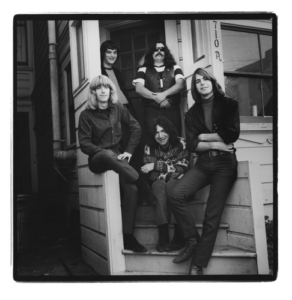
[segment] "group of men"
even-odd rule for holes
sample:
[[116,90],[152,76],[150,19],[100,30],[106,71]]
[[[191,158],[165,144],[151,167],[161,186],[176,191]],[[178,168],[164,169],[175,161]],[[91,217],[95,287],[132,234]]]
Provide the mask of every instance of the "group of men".
[[[113,170],[119,174],[122,191],[124,248],[136,252],[147,252],[146,248],[137,241],[133,234],[136,208],[140,199],[144,200],[149,204],[153,205],[159,232],[159,241],[156,247],[158,252],[182,250],[173,262],[179,263],[188,259],[194,254],[199,238],[188,234],[188,227],[193,220],[186,221],[180,216],[183,205],[179,204],[185,196],[183,194],[174,196],[173,187],[184,175],[189,170],[189,153],[187,149],[185,139],[180,137],[181,133],[180,94],[185,85],[185,79],[183,73],[164,42],[158,41],[152,44],[144,58],[144,64],[139,68],[133,83],[136,91],[142,98],[146,135],[146,143],[141,142],[141,128],[137,120],[137,114],[127,92],[122,73],[114,66],[120,54],[119,48],[113,41],[107,40],[101,46],[101,57],[102,75],[95,78],[90,84],[90,96],[93,100],[88,99],[88,111],[83,111],[80,116],[78,133],[81,150],[89,156],[89,168],[96,173]],[[214,82],[204,76],[196,75],[203,78],[204,84],[200,91],[203,97],[212,99]],[[171,205],[175,218],[180,221],[176,225],[173,240],[169,243],[168,226],[170,219],[170,206],[168,198],[172,198]],[[191,265],[190,275],[202,275],[202,268],[199,261],[199,265]],[[206,120],[212,122],[211,112],[204,109]],[[225,148],[220,155],[230,151],[223,142]],[[224,140],[216,136],[217,144]],[[205,82],[210,85],[211,90],[205,95],[209,90]],[[139,155],[143,150],[143,158]],[[212,251],[212,241],[209,247]]]

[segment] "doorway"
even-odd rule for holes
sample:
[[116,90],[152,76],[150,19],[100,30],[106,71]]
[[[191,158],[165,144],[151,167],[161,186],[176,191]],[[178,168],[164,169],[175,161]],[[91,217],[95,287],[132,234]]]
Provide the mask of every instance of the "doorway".
[[150,46],[153,42],[160,40],[165,42],[165,35],[164,20],[153,20],[146,23],[138,25],[134,23],[134,26],[119,30],[112,31],[109,38],[116,43],[120,50],[120,57],[116,63],[115,67],[120,70],[123,75],[129,97],[131,98],[135,110],[137,114],[138,120],[142,128],[142,132],[145,132],[144,123],[144,113],[142,105],[141,97],[135,92],[135,88],[132,83],[140,66],[144,63],[144,57]]

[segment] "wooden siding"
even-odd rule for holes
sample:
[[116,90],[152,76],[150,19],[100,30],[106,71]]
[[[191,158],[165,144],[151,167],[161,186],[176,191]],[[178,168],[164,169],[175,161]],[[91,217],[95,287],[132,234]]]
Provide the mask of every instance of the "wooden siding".
[[265,130],[267,131],[242,131],[238,140],[235,144],[237,151],[236,153],[238,161],[245,161],[247,160],[258,161],[260,165],[260,174],[262,189],[262,200],[264,207],[264,212],[265,216],[268,216],[270,220],[273,220],[273,142],[273,135],[272,131]]

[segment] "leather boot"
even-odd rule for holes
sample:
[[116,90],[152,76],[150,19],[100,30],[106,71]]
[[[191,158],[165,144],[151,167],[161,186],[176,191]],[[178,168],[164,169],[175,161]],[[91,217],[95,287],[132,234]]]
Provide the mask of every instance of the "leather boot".
[[166,246],[165,251],[167,252],[171,252],[179,250],[185,247],[186,241],[183,237],[183,235],[180,230],[178,224],[174,224],[174,234],[172,239],[170,243]]
[[124,247],[126,250],[130,250],[134,252],[147,252],[147,249],[139,243],[136,239],[133,234],[129,234],[125,233],[123,234],[124,242]]
[[196,237],[191,237],[186,240],[186,247],[174,258],[173,263],[181,263],[189,259],[195,252],[197,244],[198,241]]
[[190,267],[189,271],[189,275],[203,275],[203,272],[202,267],[194,265],[195,264],[191,264]]
[[169,235],[168,228],[168,224],[166,223],[167,224],[158,225],[159,233],[159,241],[156,247],[156,250],[159,252],[164,252],[167,245],[168,245],[169,241]]

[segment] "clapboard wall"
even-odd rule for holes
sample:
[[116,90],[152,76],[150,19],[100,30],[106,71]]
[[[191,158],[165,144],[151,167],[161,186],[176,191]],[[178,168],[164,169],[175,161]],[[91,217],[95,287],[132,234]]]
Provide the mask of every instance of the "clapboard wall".
[[253,130],[248,131],[242,130],[239,138],[235,145],[237,149],[236,153],[238,161],[245,161],[247,160],[258,161],[260,165],[260,174],[262,190],[262,202],[264,206],[264,212],[265,216],[268,216],[270,220],[273,220],[273,134],[271,130],[261,131]]

